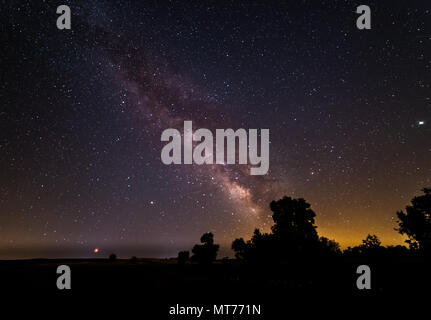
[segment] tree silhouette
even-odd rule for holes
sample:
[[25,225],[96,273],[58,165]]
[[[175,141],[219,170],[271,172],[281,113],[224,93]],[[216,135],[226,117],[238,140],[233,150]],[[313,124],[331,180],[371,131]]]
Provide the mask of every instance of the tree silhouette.
[[305,253],[313,248],[317,248],[318,236],[316,229],[314,217],[316,216],[314,212],[311,208],[311,205],[301,198],[295,199],[286,196],[281,199],[270,203],[270,208],[273,212],[273,216],[274,224],[272,228],[273,235],[276,240],[277,250],[279,255],[285,253],[291,256],[293,255]]
[[300,255],[323,254],[337,254],[341,252],[338,243],[323,237],[319,238],[316,228],[314,219],[316,215],[309,204],[303,198],[294,199],[286,196],[281,199],[270,203],[270,208],[273,212],[272,216],[274,223],[271,229],[273,233],[261,233],[259,229],[255,229],[253,236],[249,241],[245,242],[242,237],[233,241],[232,248],[235,252],[236,257],[250,261],[277,260],[282,260],[286,261]]
[[110,253],[109,260],[110,261],[115,261],[117,258],[116,254],[112,253],[111,255]]
[[272,201],[270,204],[270,208],[273,212],[274,225],[272,229],[273,234],[281,238],[285,238],[297,240],[301,239],[302,240],[308,239],[316,241],[318,237],[316,229],[314,217],[316,216],[310,205],[303,198],[295,199],[286,196],[277,201]]
[[362,240],[362,244],[353,247],[349,247],[342,253],[348,257],[357,257],[366,258],[374,260],[380,260],[380,261],[386,257],[393,256],[397,256],[397,254],[401,254],[406,255],[406,250],[408,251],[406,247],[399,246],[385,247],[381,245],[381,242],[377,235],[368,234],[365,239]]
[[368,234],[366,238],[363,241],[362,239],[362,243],[361,247],[365,249],[373,249],[380,248],[381,246],[381,242],[378,237],[377,235],[372,235]]
[[406,206],[406,212],[402,211],[397,212],[398,221],[399,227],[395,229],[402,235],[406,235],[410,238],[405,241],[409,244],[411,249],[417,248],[429,254],[431,251],[431,188],[423,188],[424,195],[416,196],[411,200],[411,205]]
[[219,249],[219,245],[214,243],[214,237],[211,232],[203,234],[200,240],[202,244],[201,245],[197,244],[193,247],[192,252],[193,254],[192,259],[200,263],[205,264],[210,264],[216,259],[217,253]]
[[255,229],[252,237],[247,243],[247,249],[245,257],[249,260],[257,262],[262,261],[278,259],[278,253],[279,247],[276,242],[273,234],[265,233],[261,233],[259,229]]

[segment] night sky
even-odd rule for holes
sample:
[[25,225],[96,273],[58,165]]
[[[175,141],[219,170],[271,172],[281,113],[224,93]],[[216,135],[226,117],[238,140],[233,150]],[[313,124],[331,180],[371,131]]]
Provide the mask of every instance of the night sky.
[[[253,1],[169,1],[6,1],[1,6],[0,91],[0,258],[47,257],[105,257],[114,252],[119,256],[169,257],[192,247],[204,232],[212,231],[222,247],[220,256],[229,255],[230,242],[239,236],[248,239],[256,226],[268,232],[272,221],[268,203],[285,195],[305,198],[316,212],[319,234],[338,241],[342,247],[359,244],[368,233],[377,234],[385,245],[402,243],[403,239],[394,229],[396,215],[423,187],[431,187],[431,5],[429,1],[293,1],[287,4]],[[165,143],[160,141],[161,132],[168,128],[182,129],[184,120],[192,120],[194,128],[270,129],[270,162],[268,175],[251,177],[248,165],[164,165],[159,157]],[[372,14],[372,30],[357,30],[356,7],[361,4],[370,5]],[[56,7],[68,3],[72,12],[72,30],[57,30]]]

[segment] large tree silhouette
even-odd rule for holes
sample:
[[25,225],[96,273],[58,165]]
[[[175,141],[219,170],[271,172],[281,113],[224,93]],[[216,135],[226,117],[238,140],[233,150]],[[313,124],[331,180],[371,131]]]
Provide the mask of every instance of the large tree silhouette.
[[397,212],[398,221],[399,227],[395,229],[402,235],[406,235],[410,238],[406,241],[410,246],[412,248],[417,248],[429,254],[431,251],[431,188],[423,188],[424,195],[414,197],[411,201],[411,205],[407,205],[405,211],[401,211]]
[[310,241],[314,242],[318,240],[318,234],[317,234],[314,217],[316,216],[310,205],[303,198],[295,199],[286,196],[277,201],[272,201],[270,204],[270,208],[273,213],[272,217],[275,223],[272,228],[273,235],[283,241],[295,242],[298,244]]
[[296,199],[286,196],[281,199],[270,203],[270,208],[273,213],[274,224],[271,229],[273,233],[261,233],[259,229],[256,229],[251,239],[247,242],[240,238],[233,241],[232,248],[235,252],[235,256],[249,261],[276,260],[280,260],[284,261],[294,259],[299,256],[324,253],[327,254],[339,253],[340,251],[337,243],[326,238],[319,238],[316,228],[314,219],[316,215],[308,202],[301,198]]

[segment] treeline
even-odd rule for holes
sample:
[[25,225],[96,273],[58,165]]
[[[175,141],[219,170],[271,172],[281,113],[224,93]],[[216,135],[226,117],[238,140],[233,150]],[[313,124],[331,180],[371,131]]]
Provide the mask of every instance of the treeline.
[[[251,239],[246,241],[242,238],[235,239],[231,245],[237,259],[249,263],[287,263],[293,259],[310,258],[327,258],[340,256],[355,257],[360,256],[377,257],[394,256],[398,257],[407,256],[416,256],[431,257],[431,188],[423,188],[423,194],[414,197],[406,208],[396,213],[398,226],[394,230],[408,237],[406,241],[408,248],[400,245],[394,246],[382,246],[378,236],[369,234],[360,245],[341,251],[339,244],[335,241],[318,235],[317,228],[315,224],[316,213],[311,209],[311,205],[301,198],[284,197],[280,200],[271,202],[270,207],[274,223],[270,233],[262,233],[259,229],[255,229]],[[208,264],[216,260],[219,245],[214,243],[214,237],[212,233],[205,233],[201,238],[201,244],[194,245],[191,258],[188,251],[181,251],[178,256],[178,261],[181,265],[190,259],[199,263]]]

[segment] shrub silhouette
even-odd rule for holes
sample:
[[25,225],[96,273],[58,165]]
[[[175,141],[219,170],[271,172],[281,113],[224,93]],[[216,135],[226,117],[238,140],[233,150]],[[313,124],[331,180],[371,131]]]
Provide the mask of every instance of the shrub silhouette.
[[182,264],[181,265],[185,264],[188,259],[189,261],[189,251],[182,251],[178,253],[178,259],[177,257],[178,264]]
[[117,258],[116,254],[112,253],[111,255],[110,253],[109,260],[110,261],[115,261]]
[[401,234],[409,236],[409,239],[405,241],[409,244],[411,249],[418,249],[425,252],[429,255],[431,251],[431,188],[423,188],[424,195],[414,197],[411,201],[411,205],[407,205],[405,211],[401,211],[397,212],[398,222],[399,227],[395,229]]
[[200,240],[202,244],[200,245],[198,244],[193,247],[192,252],[193,253],[192,260],[196,261],[203,264],[210,264],[216,259],[217,253],[219,249],[219,245],[214,243],[214,237],[212,233],[206,233],[202,235]]

